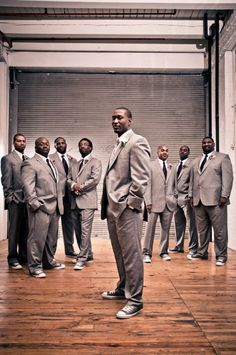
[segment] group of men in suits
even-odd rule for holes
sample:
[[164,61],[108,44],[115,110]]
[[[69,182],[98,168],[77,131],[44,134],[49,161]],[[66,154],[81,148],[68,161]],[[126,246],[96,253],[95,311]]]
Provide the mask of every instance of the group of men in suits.
[[[107,300],[125,299],[127,303],[115,316],[120,319],[130,318],[140,313],[143,307],[143,281],[144,271],[143,262],[151,262],[155,227],[159,215],[161,224],[160,257],[164,260],[170,260],[169,252],[183,252],[185,228],[188,222],[190,236],[188,258],[192,260],[208,259],[209,231],[212,225],[214,230],[216,265],[221,266],[227,262],[227,208],[233,181],[232,165],[229,156],[214,150],[214,140],[210,137],[205,137],[202,141],[203,156],[198,157],[191,162],[188,157],[190,152],[189,146],[183,145],[179,150],[180,161],[173,166],[167,162],[169,152],[167,145],[160,145],[157,150],[157,160],[150,161],[151,150],[147,140],[133,131],[131,127],[133,120],[131,111],[125,107],[119,107],[112,113],[112,126],[118,140],[111,154],[104,178],[101,205],[101,219],[107,219],[108,229],[119,275],[119,280],[114,290],[102,292],[102,297]],[[92,156],[93,145],[89,139],[83,138],[79,143],[79,148],[82,158],[79,162],[66,154],[67,143],[63,137],[58,137],[55,141],[56,152],[49,157],[50,146],[47,138],[39,137],[35,142],[35,155],[30,159],[24,159],[25,137],[18,133],[14,138],[14,151],[1,159],[3,187],[6,205],[9,212],[9,251],[8,258],[9,266],[16,269],[21,269],[20,258],[25,258],[26,233],[20,234],[20,223],[26,219],[21,216],[25,202],[27,207],[28,225],[27,260],[30,274],[37,278],[46,277],[43,268],[61,269],[66,266],[55,261],[59,215],[65,216],[62,220],[66,256],[74,256],[73,241],[73,231],[67,227],[73,225],[80,251],[76,261],[75,270],[82,270],[93,257],[91,242],[91,231],[94,213],[97,208],[97,194],[96,187],[101,177],[101,162]],[[143,210],[145,201],[149,217],[144,241],[143,252],[141,245]],[[169,250],[169,229],[174,214],[176,229],[176,246]],[[18,222],[14,229],[12,224],[16,217]]]
[[[97,207],[97,193],[96,188],[101,176],[101,162],[91,155],[93,147],[92,142],[84,137],[79,143],[79,149],[83,159],[78,162],[76,159],[66,154],[67,145],[64,137],[58,137],[55,141],[56,152],[49,156],[50,146],[48,139],[40,136],[35,142],[35,154],[31,159],[23,155],[26,144],[26,140],[23,134],[16,134],[13,140],[15,150],[1,159],[2,181],[6,207],[8,211],[9,220],[8,227],[8,259],[9,267],[13,269],[22,269],[22,264],[27,262],[30,275],[36,278],[46,278],[45,269],[64,269],[65,265],[56,261],[55,256],[57,246],[59,217],[61,216],[65,252],[66,256],[77,258],[74,270],[82,270],[77,265],[83,261],[83,267],[93,259],[91,240],[91,234],[94,212]],[[74,229],[80,253],[76,254],[73,244],[74,240]]]
[[[160,217],[161,231],[159,256],[164,260],[171,260],[169,253],[184,253],[184,242],[186,227],[188,224],[189,232],[189,251],[187,258],[191,260],[208,259],[208,248],[211,237],[211,229],[213,226],[214,234],[214,243],[216,258],[216,266],[223,266],[227,260],[227,246],[228,242],[227,219],[227,208],[232,187],[233,179],[232,165],[229,156],[226,154],[215,152],[214,148],[215,144],[213,139],[207,136],[202,141],[202,145],[203,155],[191,161],[189,158],[190,150],[188,146],[184,145],[180,147],[179,154],[180,159],[178,163],[173,166],[167,162],[168,154],[168,149],[165,145],[159,146],[157,152],[158,158],[151,162],[151,176],[144,198],[149,215],[144,241],[143,254],[143,259],[145,263],[151,263],[154,236],[156,224],[158,216]],[[176,244],[174,248],[168,249],[170,227],[173,214],[175,223]]]

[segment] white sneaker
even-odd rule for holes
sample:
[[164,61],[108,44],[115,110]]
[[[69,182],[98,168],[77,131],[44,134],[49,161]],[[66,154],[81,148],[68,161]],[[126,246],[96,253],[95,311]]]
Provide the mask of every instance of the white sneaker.
[[75,267],[74,265],[74,270],[81,270],[85,268],[85,263],[81,261],[77,261]]
[[224,258],[220,257],[218,258],[217,258],[216,262],[216,266],[224,266],[226,262],[226,260]]
[[160,255],[161,258],[166,261],[170,261],[171,259],[171,257],[167,254],[164,254]]
[[13,263],[9,263],[9,268],[16,270],[20,270],[23,269],[21,264],[20,264],[17,262]]
[[151,259],[150,255],[144,254],[143,257],[143,262],[146,263],[151,263]]

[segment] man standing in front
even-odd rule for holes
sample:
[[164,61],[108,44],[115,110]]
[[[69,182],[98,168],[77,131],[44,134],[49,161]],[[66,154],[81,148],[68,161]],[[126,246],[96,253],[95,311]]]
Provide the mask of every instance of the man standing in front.
[[142,224],[142,208],[143,198],[150,175],[150,148],[147,140],[143,137],[134,133],[131,128],[132,122],[132,115],[129,109],[122,107],[115,109],[112,115],[112,125],[115,133],[118,135],[117,144],[112,153],[110,159],[104,179],[104,185],[102,199],[102,204],[101,219],[107,218],[108,228],[112,246],[115,257],[119,275],[119,280],[114,291],[103,292],[102,297],[106,299],[129,299],[125,307],[116,314],[117,319],[125,319],[134,316],[141,312],[143,305],[142,295],[143,291],[143,273],[144,275],[141,246]]
[[188,257],[190,257],[197,251],[198,245],[198,237],[196,225],[195,220],[195,214],[193,209],[190,203],[189,192],[189,188],[191,168],[191,159],[189,158],[190,148],[186,145],[180,146],[179,153],[180,160],[174,168],[175,172],[175,187],[177,194],[177,208],[174,214],[175,225],[176,239],[176,244],[174,248],[169,250],[170,252],[175,253],[184,253],[184,242],[185,236],[186,226],[188,226],[189,234],[189,242],[188,246],[189,252]]
[[67,183],[67,178],[72,164],[77,165],[77,160],[68,154],[66,153],[67,149],[67,144],[65,138],[61,137],[57,137],[54,142],[55,150],[57,151],[49,156],[51,160],[52,160],[58,171],[60,184],[62,189],[64,212],[62,216],[61,215],[61,220],[63,235],[65,255],[68,257],[76,258],[78,253],[75,253],[73,244],[74,242],[74,233],[72,213],[71,206],[71,200],[70,202],[71,194],[68,190]]
[[151,161],[151,177],[149,181],[147,189],[144,196],[145,202],[148,212],[148,221],[145,234],[143,248],[143,261],[146,263],[151,263],[156,225],[158,216],[160,217],[161,233],[159,249],[159,254],[162,260],[167,261],[172,260],[168,253],[169,239],[169,232],[174,210],[176,207],[176,198],[174,194],[175,181],[174,180],[174,170],[167,160],[169,155],[169,151],[167,145],[160,145],[157,149],[157,159]]
[[9,154],[2,157],[1,162],[1,171],[2,175],[1,179],[5,200],[5,207],[8,211],[8,264],[11,269],[19,270],[22,269],[21,264],[27,263],[27,236],[28,232],[27,221],[27,212],[25,204],[22,180],[21,177],[21,165],[25,158],[24,152],[26,145],[26,137],[18,132],[13,138],[14,150]]
[[27,246],[28,266],[30,275],[36,278],[45,278],[46,274],[43,272],[43,268],[52,269],[62,269],[66,266],[57,262],[54,258],[54,247],[57,242],[59,213],[63,215],[63,206],[62,195],[59,183],[58,172],[52,161],[48,157],[50,146],[48,139],[44,137],[39,137],[35,142],[35,155],[30,159],[24,161],[21,170],[26,202],[28,211],[29,231]]
[[76,264],[73,270],[83,270],[87,262],[93,261],[93,257],[91,239],[92,226],[94,217],[95,210],[98,208],[97,195],[97,186],[100,181],[102,169],[101,161],[96,158],[91,154],[93,149],[92,141],[87,138],[82,138],[78,144],[79,149],[82,159],[78,162],[71,164],[71,175],[68,181],[69,189],[73,192],[73,196],[71,200],[71,204],[74,227],[80,251],[77,257]]
[[227,258],[228,232],[227,227],[227,208],[232,187],[233,177],[232,165],[229,156],[225,154],[214,151],[215,144],[213,139],[207,136],[202,141],[202,145],[203,155],[195,159],[192,166],[190,186],[189,195],[191,199],[191,203],[194,207],[196,217],[196,221],[199,235],[199,245],[197,253],[192,255],[192,259],[208,259],[208,248],[210,240],[208,230],[211,222],[214,232],[214,245],[216,257],[216,265],[221,266],[225,265]]

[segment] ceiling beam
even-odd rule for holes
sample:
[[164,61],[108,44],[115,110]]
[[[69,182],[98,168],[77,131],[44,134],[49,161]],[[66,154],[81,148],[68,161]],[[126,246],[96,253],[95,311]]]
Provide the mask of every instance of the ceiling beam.
[[214,9],[225,10],[236,9],[236,4],[235,0],[191,0],[168,0],[164,1],[158,0],[149,0],[145,1],[141,0],[118,0],[120,1],[112,0],[107,1],[97,0],[93,1],[87,0],[82,1],[72,0],[68,1],[62,0],[53,0],[49,1],[43,0],[0,0],[0,6],[15,7],[21,7],[54,8],[115,8],[117,9],[122,8],[137,9],[135,8],[144,9],[202,9]]

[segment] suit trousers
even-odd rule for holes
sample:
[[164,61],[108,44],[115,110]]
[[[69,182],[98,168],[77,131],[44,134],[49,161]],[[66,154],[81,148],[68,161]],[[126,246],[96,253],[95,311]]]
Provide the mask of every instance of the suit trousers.
[[91,237],[92,228],[95,210],[93,209],[80,209],[77,207],[73,210],[72,211],[73,223],[77,240],[80,251],[78,256],[77,259],[78,260],[85,262],[88,258],[93,256],[92,250]]
[[141,246],[142,226],[142,214],[134,211],[128,208],[125,209],[119,217],[114,217],[114,216],[108,206],[107,213],[107,221],[109,233],[119,275],[119,279],[116,290],[124,291],[129,305],[143,305],[142,297],[143,287],[144,271]]
[[176,247],[180,249],[184,249],[184,241],[186,229],[186,226],[188,226],[189,234],[189,246],[188,244],[189,251],[193,251],[193,252],[197,251],[198,245],[198,237],[195,219],[195,214],[194,210],[190,205],[189,203],[184,206],[185,207],[179,207],[181,206],[177,205],[177,209],[174,213],[175,226],[176,236]]
[[167,207],[165,207],[164,211],[160,213],[156,212],[152,212],[148,215],[148,219],[144,240],[143,250],[143,254],[147,254],[151,256],[152,256],[154,239],[157,220],[159,215],[160,219],[161,231],[161,234],[159,248],[159,253],[160,255],[168,253],[169,241],[169,233],[172,219],[173,215],[173,212],[169,211]]
[[208,247],[210,240],[210,236],[209,229],[212,224],[214,232],[214,245],[216,258],[223,257],[226,261],[227,259],[228,232],[227,223],[227,205],[222,207],[218,206],[204,206],[201,202],[198,206],[194,207],[195,210],[196,220],[199,236],[199,243],[198,252],[202,255],[206,255],[208,251]]
[[26,207],[24,203],[18,203],[12,202],[7,205],[8,211],[8,263],[14,263],[18,262],[23,263],[27,262],[27,240],[28,230],[27,215],[27,211]]
[[58,227],[59,215],[57,211],[50,215],[38,209],[38,210],[34,212],[28,209],[29,223],[29,232],[27,245],[27,249],[28,263],[29,271],[32,272],[37,269],[48,268],[48,269],[53,268],[55,263],[54,256],[54,246],[56,245],[56,241],[58,237]]
[[63,234],[64,248],[66,256],[67,255],[72,254],[74,253],[74,249],[73,245],[74,241],[74,236],[73,217],[70,202],[67,196],[63,197],[64,213],[61,217],[61,221]]

